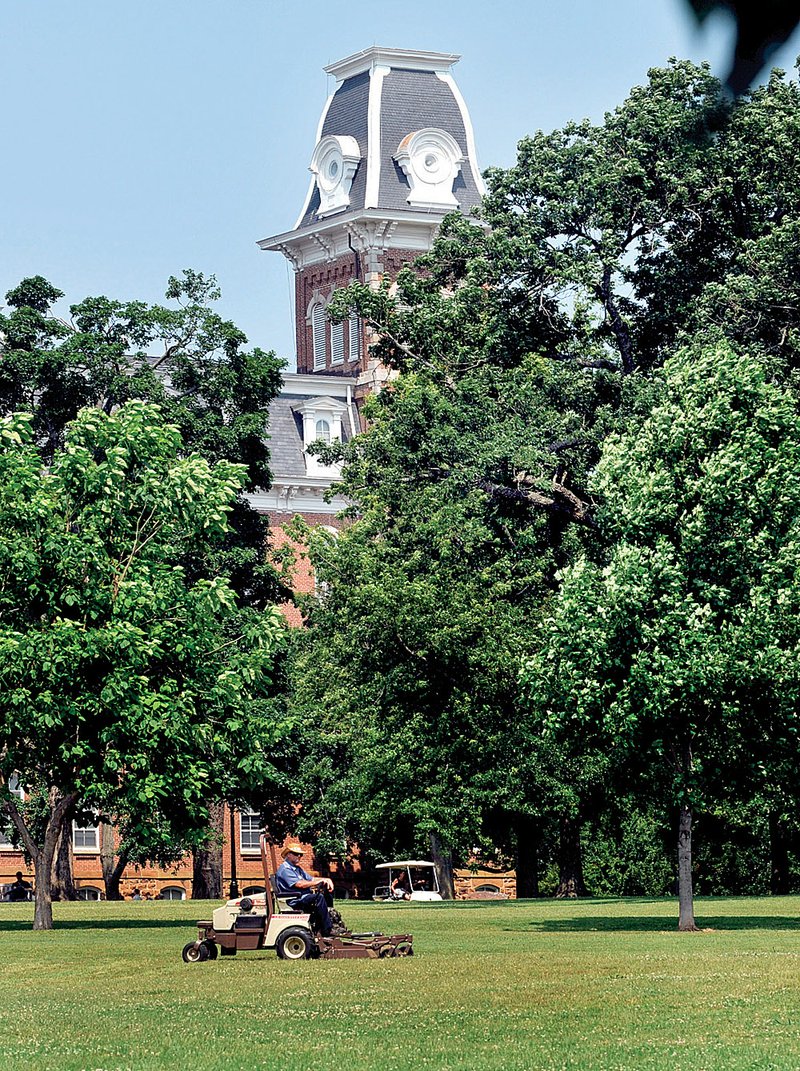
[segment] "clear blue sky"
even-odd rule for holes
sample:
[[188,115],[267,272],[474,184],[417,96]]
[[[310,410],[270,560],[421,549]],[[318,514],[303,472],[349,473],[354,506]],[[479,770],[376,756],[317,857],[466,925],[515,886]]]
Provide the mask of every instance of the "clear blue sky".
[[[644,79],[648,68],[676,55],[723,67],[731,33],[721,18],[700,33],[690,21],[682,0],[488,0],[439,3],[429,0],[321,2],[273,0],[0,0],[0,101],[0,297],[26,275],[43,274],[75,301],[90,294],[159,301],[168,276],[188,266],[217,275],[224,294],[220,308],[256,343],[293,360],[290,276],[282,257],[256,249],[256,240],[291,228],[303,203],[317,122],[330,87],[322,66],[373,44],[461,53],[454,72],[472,115],[481,167],[511,165],[520,136],[586,116],[597,119]],[[775,59],[789,68],[800,47],[796,37]]]

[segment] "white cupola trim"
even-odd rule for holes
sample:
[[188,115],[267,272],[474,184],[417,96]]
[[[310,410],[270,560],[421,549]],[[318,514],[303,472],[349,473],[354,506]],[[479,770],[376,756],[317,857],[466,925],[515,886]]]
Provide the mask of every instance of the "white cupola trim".
[[320,206],[318,216],[323,217],[346,209],[350,204],[350,192],[354,175],[361,160],[361,151],[355,138],[349,135],[326,135],[318,143],[314,151],[310,165],[310,169],[314,176],[320,195]]
[[425,208],[457,208],[459,203],[453,193],[453,184],[460,171],[464,159],[461,149],[453,136],[444,130],[433,128],[424,128],[406,135],[401,141],[394,158],[405,174],[410,186],[410,192],[407,201],[412,207]]

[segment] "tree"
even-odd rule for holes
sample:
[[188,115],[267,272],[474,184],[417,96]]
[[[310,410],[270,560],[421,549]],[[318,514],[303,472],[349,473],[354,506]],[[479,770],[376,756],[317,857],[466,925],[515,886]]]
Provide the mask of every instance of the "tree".
[[[517,168],[489,173],[490,193],[483,210],[489,230],[455,216],[445,221],[432,253],[381,291],[351,286],[333,302],[332,315],[345,316],[354,303],[378,334],[374,353],[399,375],[366,410],[371,430],[346,449],[343,490],[355,504],[356,522],[314,561],[326,595],[309,610],[310,635],[297,677],[304,710],[331,709],[330,747],[347,749],[348,774],[342,787],[322,754],[304,800],[303,820],[318,831],[333,816],[358,815],[358,835],[388,849],[435,830],[457,851],[492,838],[526,865],[530,827],[557,808],[562,830],[562,888],[582,889],[577,830],[584,802],[597,788],[603,763],[576,764],[537,746],[517,723],[516,662],[532,644],[543,608],[556,586],[556,573],[596,536],[587,482],[606,436],[629,412],[648,408],[648,383],[636,370],[657,365],[662,351],[646,332],[648,305],[629,296],[637,266],[665,245],[676,226],[694,220],[689,209],[720,103],[718,85],[706,70],[678,64],[657,73],[600,127],[583,124],[523,141]],[[335,677],[343,684],[325,702],[312,683]]]
[[566,569],[545,630],[545,642],[527,664],[525,683],[531,710],[545,732],[599,741],[603,748],[665,765],[679,813],[678,868],[681,930],[695,930],[692,896],[692,815],[699,801],[736,770],[757,740],[775,740],[780,755],[792,754],[796,771],[800,740],[796,711],[800,685],[797,577],[800,564],[800,420],[790,393],[769,383],[760,363],[726,346],[685,349],[665,364],[665,397],[644,422],[612,438],[606,445],[593,485],[603,504],[599,520],[609,548],[592,558],[586,554]]
[[[98,409],[83,410],[65,433],[64,446],[44,465],[35,441],[35,421],[29,414],[5,418],[0,428],[0,765],[3,811],[37,868],[34,928],[51,928],[50,871],[64,824],[72,808],[86,808],[121,825],[122,835],[141,845],[184,844],[199,840],[208,822],[209,800],[242,798],[271,777],[270,745],[284,730],[273,696],[275,661],[283,629],[278,613],[239,606],[231,585],[222,577],[191,578],[181,561],[205,556],[225,537],[232,503],[246,476],[245,467],[184,452],[179,431],[155,405],[131,400],[110,415]],[[7,790],[13,774],[29,796],[23,805]]]
[[[70,307],[70,321],[59,320],[50,309],[63,294],[40,276],[27,279],[5,296],[11,310],[0,318],[0,413],[31,412],[33,434],[45,460],[51,460],[64,441],[65,429],[81,409],[93,406],[108,414],[132,398],[159,404],[165,418],[178,427],[186,452],[196,451],[210,461],[227,460],[247,466],[243,490],[252,491],[270,485],[269,452],[265,433],[269,403],[279,392],[282,363],[271,353],[245,349],[246,337],[234,324],[221,318],[211,307],[220,295],[215,279],[187,269],[180,278],[170,277],[166,296],[176,307],[91,297]],[[286,594],[265,557],[268,523],[239,498],[231,511],[226,535],[213,550],[213,560],[185,562],[192,575],[226,575],[244,605],[266,607]]]

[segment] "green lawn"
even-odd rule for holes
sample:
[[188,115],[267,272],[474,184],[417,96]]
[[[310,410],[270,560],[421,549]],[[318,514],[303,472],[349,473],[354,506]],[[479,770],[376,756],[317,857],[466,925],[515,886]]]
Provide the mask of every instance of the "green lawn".
[[209,904],[194,902],[55,905],[56,929],[46,934],[29,931],[33,906],[0,904],[0,1067],[20,1071],[179,1071],[252,1071],[448,1069],[648,1071],[761,1071],[800,1068],[800,898],[702,900],[696,906],[702,934],[675,933],[676,903],[660,900],[527,901],[441,905],[344,904],[345,919],[355,927],[414,933],[416,954],[407,960],[278,962],[273,953],[250,953],[188,966],[179,957],[183,944],[194,936],[193,921],[208,914]]

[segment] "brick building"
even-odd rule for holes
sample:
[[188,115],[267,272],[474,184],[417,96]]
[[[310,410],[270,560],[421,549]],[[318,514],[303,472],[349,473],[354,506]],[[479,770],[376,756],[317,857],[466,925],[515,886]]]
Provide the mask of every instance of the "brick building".
[[[389,373],[369,353],[370,338],[356,314],[341,324],[331,324],[326,310],[336,290],[355,280],[375,287],[430,248],[443,216],[455,210],[470,211],[484,193],[468,111],[451,73],[458,55],[372,47],[324,68],[336,83],[323,108],[310,161],[311,182],[294,228],[258,242],[262,250],[282,253],[295,271],[295,325],[297,373],[286,374],[281,394],[271,406],[269,429],[274,483],[268,492],[251,496],[252,505],[270,516],[273,546],[279,548],[289,539],[284,526],[298,513],[310,524],[340,528],[338,514],[346,504],[338,495],[327,501],[322,495],[339,479],[338,467],[322,465],[307,449],[314,440],[345,441],[361,431],[360,403],[368,393],[380,390]],[[259,887],[262,878],[258,850],[258,816],[245,811],[224,817],[223,882],[226,889],[234,875],[242,891]],[[127,867],[121,886],[125,894],[137,887],[143,896],[190,897],[192,862],[188,859],[172,869]],[[103,828],[73,827],[74,873],[80,896],[98,898],[103,890],[101,855]],[[333,864],[317,871],[332,877],[341,895],[368,892],[356,865]],[[0,885],[12,881],[16,870],[26,871],[21,854],[0,838]],[[294,580],[299,591],[313,592],[314,578],[301,560]],[[462,894],[475,886],[474,874],[465,873],[459,883]],[[283,608],[291,624],[302,624],[295,606]],[[508,880],[499,883],[508,892]]]

